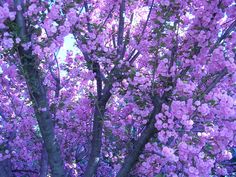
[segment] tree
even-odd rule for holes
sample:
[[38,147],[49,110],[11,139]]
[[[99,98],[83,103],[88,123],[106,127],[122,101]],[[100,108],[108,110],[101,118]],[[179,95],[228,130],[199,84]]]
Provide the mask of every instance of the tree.
[[[49,174],[54,177],[75,176],[115,176],[119,177],[132,176],[190,176],[231,175],[235,172],[233,155],[235,147],[236,115],[236,84],[236,52],[235,47],[236,7],[233,0],[191,0],[187,1],[173,0],[120,0],[38,1],[10,0],[0,2],[0,65],[1,69],[0,82],[1,95],[0,100],[0,172],[1,176],[36,176],[45,177]],[[63,56],[61,52],[65,46],[64,39],[70,37],[70,42],[74,42],[74,47]]]

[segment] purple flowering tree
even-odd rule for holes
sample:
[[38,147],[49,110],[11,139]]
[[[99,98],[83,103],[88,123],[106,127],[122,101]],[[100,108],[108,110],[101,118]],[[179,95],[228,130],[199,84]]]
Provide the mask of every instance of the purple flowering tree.
[[[231,175],[235,172],[236,120],[236,8],[234,0],[73,0],[0,0],[0,177],[23,177],[21,176],[40,177],[76,177],[80,176],[91,177],[124,177],[135,176],[139,177],[180,176],[193,177]],[[67,51],[65,56],[60,53],[65,46],[64,38],[72,35],[71,43],[75,42],[73,49]]]

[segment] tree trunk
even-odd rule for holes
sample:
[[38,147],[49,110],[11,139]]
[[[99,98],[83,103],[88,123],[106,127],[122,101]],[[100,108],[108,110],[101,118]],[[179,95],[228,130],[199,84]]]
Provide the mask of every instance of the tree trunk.
[[93,137],[91,145],[91,150],[88,163],[87,166],[84,176],[87,177],[92,177],[96,171],[100,158],[100,153],[102,145],[102,132],[104,112],[104,108],[99,107],[101,106],[96,106],[94,114],[93,128],[92,135]]
[[139,157],[143,150],[145,146],[156,131],[155,124],[156,120],[155,119],[156,114],[157,114],[161,111],[162,105],[161,100],[157,99],[159,100],[155,100],[154,108],[150,116],[148,124],[147,123],[146,127],[139,138],[135,143],[134,149],[127,155],[122,166],[117,175],[117,177],[126,177],[130,176],[129,174],[134,165],[137,163]]
[[11,164],[10,159],[5,159],[7,160],[0,161],[0,176],[3,177],[13,177],[11,166]]
[[[22,46],[18,46],[18,54],[20,58],[30,97],[33,104],[35,115],[37,119],[40,130],[48,156],[49,164],[51,168],[53,177],[64,177],[65,175],[64,164],[60,152],[59,146],[55,136],[54,127],[51,113],[49,108],[49,104],[47,96],[46,86],[43,83],[43,78],[38,67],[38,64],[36,60],[36,57],[32,55],[32,48],[25,50]],[[19,29],[19,37],[24,41],[29,42],[30,40],[29,36],[30,36],[27,32],[25,20],[23,13],[24,13],[24,8],[23,0],[14,0],[16,10],[19,4],[23,9],[23,10],[17,12],[16,22]]]
[[48,171],[48,157],[47,152],[45,147],[43,147],[41,155],[40,166],[40,173],[39,177],[47,177]]

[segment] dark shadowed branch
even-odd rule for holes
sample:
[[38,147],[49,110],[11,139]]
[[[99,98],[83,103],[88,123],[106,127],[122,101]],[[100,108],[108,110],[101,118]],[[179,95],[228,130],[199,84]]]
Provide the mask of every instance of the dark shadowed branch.
[[120,54],[119,51],[120,53],[120,49],[123,43],[124,29],[124,20],[125,4],[125,0],[122,0],[120,5],[120,9],[119,14],[120,12],[119,17],[119,21],[118,36],[117,40],[118,52],[119,50],[118,54]]
[[232,32],[235,30],[236,24],[236,20],[232,23],[231,24],[223,33],[218,39],[211,49],[210,48],[210,53],[211,53],[220,45],[222,41],[226,39],[231,33]]
[[149,120],[146,126],[146,127],[141,134],[141,135],[135,143],[134,149],[127,155],[122,166],[117,175],[117,177],[128,177],[129,175],[129,173],[138,160],[139,157],[142,152],[142,151],[147,143],[154,134],[156,131],[156,129],[154,125],[155,123],[155,116],[161,111],[162,105],[162,98],[158,97],[160,96],[155,95],[153,98],[154,109],[150,115]]

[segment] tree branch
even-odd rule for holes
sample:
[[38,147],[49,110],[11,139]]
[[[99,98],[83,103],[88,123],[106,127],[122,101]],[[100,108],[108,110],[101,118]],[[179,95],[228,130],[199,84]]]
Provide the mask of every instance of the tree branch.
[[124,20],[125,4],[125,0],[122,0],[121,4],[120,5],[120,9],[119,14],[120,12],[119,17],[119,21],[118,36],[117,41],[118,51],[118,55],[119,55],[121,51],[120,49],[123,43],[124,27]]
[[92,30],[91,25],[89,21],[90,21],[88,14],[88,4],[86,0],[84,3],[85,11],[87,14],[86,13],[87,19],[87,26],[88,32],[90,32],[91,34]]
[[215,88],[216,85],[220,82],[222,78],[228,74],[227,68],[223,68],[225,69],[222,69],[216,77],[211,83],[212,84],[209,84],[203,92],[199,95],[193,98],[194,101],[198,100],[202,100],[204,97],[206,95],[211,92],[211,90]]
[[[138,39],[137,43],[138,45],[141,41],[146,29],[148,23],[150,18],[151,14],[154,4],[154,0],[152,0],[152,2],[148,15],[146,20],[141,34],[139,39]],[[139,50],[133,58],[132,57],[136,50],[135,48],[131,53],[129,57],[128,56],[128,61],[130,61],[132,63],[137,59],[140,54]]]
[[38,171],[31,170],[23,169],[14,169],[11,171],[21,173],[31,173],[38,174]]
[[149,118],[149,122],[147,123],[146,127],[142,133],[141,134],[141,135],[135,143],[134,149],[127,155],[122,166],[117,175],[117,177],[128,177],[129,175],[129,173],[132,168],[136,163],[146,144],[154,134],[156,132],[155,123],[156,120],[155,119],[156,114],[157,114],[161,111],[162,105],[162,99],[156,95],[155,95],[153,99],[154,108]]
[[211,49],[210,48],[210,53],[211,53],[219,46],[221,42],[229,36],[231,32],[235,30],[236,24],[236,20],[232,23],[231,24],[218,39]]
[[52,67],[53,66],[49,65],[49,70],[52,76],[56,83],[55,97],[59,97],[60,89],[61,89],[60,82],[60,78],[57,76],[55,74],[52,69]]
[[119,58],[123,59],[125,55],[126,49],[127,51],[127,46],[129,42],[130,38],[130,33],[131,27],[133,20],[134,14],[132,14],[131,16],[130,25],[129,23],[130,28],[128,30],[126,35],[125,40],[121,54],[121,57]]
[[100,26],[99,24],[98,33],[99,33],[105,25],[107,21],[111,15],[114,9],[115,9],[115,4],[109,12],[106,18],[102,24]]
[[[220,45],[220,43],[228,37],[233,30],[234,32],[236,25],[236,19],[223,33],[218,39],[214,45],[210,48],[209,53],[212,54],[215,49]],[[181,72],[178,77],[181,78],[186,75],[189,70],[191,67],[189,66],[187,67],[183,70]],[[223,73],[224,68],[222,71]],[[176,79],[177,81],[177,78]]]

